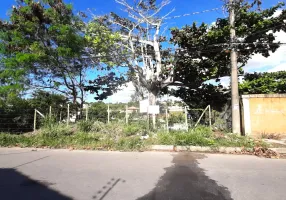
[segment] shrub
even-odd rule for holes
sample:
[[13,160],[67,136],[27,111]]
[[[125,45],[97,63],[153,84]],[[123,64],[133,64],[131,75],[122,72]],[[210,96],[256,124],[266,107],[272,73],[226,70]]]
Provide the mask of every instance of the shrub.
[[185,121],[185,117],[184,113],[178,112],[180,113],[171,113],[169,119],[168,118],[169,124],[182,123]]
[[123,132],[124,136],[128,136],[135,135],[138,133],[142,132],[141,127],[137,125],[128,125],[123,128]]
[[144,146],[143,141],[139,138],[141,137],[130,137],[128,138],[120,138],[116,145],[117,149],[120,150],[139,150],[143,148]]
[[58,123],[56,117],[52,116],[50,116],[43,118],[41,121],[41,127],[47,129],[49,129],[53,127],[58,125]]
[[42,129],[41,132],[42,135],[51,137],[68,136],[73,134],[73,129],[72,131],[71,127],[67,127],[66,125],[62,124],[58,124],[58,125],[47,128]]
[[92,132],[102,132],[102,130],[106,128],[106,126],[105,128],[106,124],[102,122],[98,121],[96,121],[92,124],[91,131]]
[[84,132],[89,132],[91,131],[93,126],[93,122],[92,121],[88,121],[82,120],[78,122],[77,125],[78,130]]

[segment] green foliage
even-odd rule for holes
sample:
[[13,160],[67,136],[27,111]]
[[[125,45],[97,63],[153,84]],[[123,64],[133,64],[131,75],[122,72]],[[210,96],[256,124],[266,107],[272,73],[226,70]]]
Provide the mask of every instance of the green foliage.
[[118,124],[109,124],[108,126],[102,127],[102,129],[95,133],[91,132],[75,132],[75,127],[68,127],[65,125],[56,125],[49,128],[42,128],[39,133],[34,135],[13,135],[6,133],[0,133],[0,146],[3,147],[11,146],[30,147],[39,147],[62,148],[89,149],[112,150],[120,150],[125,151],[142,150],[146,149],[150,145],[154,144],[159,145],[174,145],[197,146],[207,146],[214,147],[226,146],[252,148],[256,145],[266,147],[266,144],[260,141],[252,139],[248,137],[239,136],[235,134],[214,134],[208,127],[200,126],[187,132],[178,131],[169,133],[161,132],[153,133],[149,132],[149,139],[142,139],[137,133],[143,131],[131,126],[126,126]]
[[86,132],[90,132],[93,128],[94,123],[92,121],[88,121],[82,120],[77,123],[77,128],[80,130],[78,131]]
[[[119,79],[113,72],[106,75],[99,76],[96,80],[87,82],[86,77],[86,71],[91,68],[101,70],[101,66],[109,66],[113,64],[105,55],[112,50],[108,47],[118,41],[118,36],[102,25],[94,23],[85,23],[87,15],[80,11],[78,15],[73,12],[72,5],[59,1],[54,0],[44,1],[17,1],[17,5],[11,10],[8,21],[0,20],[0,71],[1,85],[0,94],[14,93],[16,95],[23,91],[30,89],[30,86],[43,88],[56,91],[62,93],[71,98],[75,105],[79,99],[81,104],[83,104],[84,90],[90,90],[92,86],[92,92],[99,93],[100,98],[104,98],[108,95],[112,94],[112,90],[116,90],[117,84],[125,79],[121,77]],[[93,58],[98,54],[103,55],[103,59]],[[108,72],[110,68],[103,69]]]
[[102,130],[104,129],[105,125],[106,124],[100,121],[95,121],[92,125],[91,130],[89,131],[93,132],[98,133]]
[[136,136],[138,137],[121,138],[120,138],[118,142],[117,141],[116,149],[125,151],[132,150],[141,150],[144,146],[143,142],[140,138],[140,137]]
[[52,108],[52,114],[57,120],[66,118],[67,114],[67,108],[68,100],[65,96],[46,91],[40,90],[36,90],[38,91],[33,92],[32,97],[29,99],[28,100],[30,106],[38,110],[42,113],[47,115],[49,113],[50,105]]
[[107,108],[108,108],[106,104],[104,102],[100,101],[98,102],[92,103],[89,108],[89,115],[92,120],[95,120],[100,121],[106,123],[107,121]]
[[168,119],[169,124],[180,123],[186,122],[185,121],[185,114],[183,113],[171,113]]
[[58,125],[58,123],[56,119],[57,118],[53,116],[49,116],[47,115],[46,117],[41,120],[41,127],[46,129],[50,129],[53,128],[53,127]]
[[11,95],[11,97],[0,103],[0,131],[20,133],[32,131],[33,129],[34,109],[30,106],[28,101],[24,99],[22,99],[18,97],[12,97]]
[[55,125],[45,128],[42,129],[41,132],[42,135],[50,137],[55,138],[62,136],[69,136],[73,134],[73,130],[69,127],[68,127],[64,124],[57,124],[59,125]]
[[239,85],[239,89],[241,94],[261,94],[286,93],[286,72],[284,71],[280,71],[278,72],[274,72],[254,73],[248,73],[244,75],[244,81]]
[[[208,25],[204,23],[200,25],[194,23],[181,29],[173,28],[171,42],[184,50],[177,53],[175,60],[175,80],[183,83],[179,90],[173,91],[174,95],[178,96],[191,107],[201,108],[209,105],[216,110],[220,110],[222,106],[226,103],[228,96],[225,90],[220,84],[220,77],[230,76],[229,64],[230,56],[230,28],[228,18],[217,18],[215,25]],[[253,54],[260,54],[266,57],[270,56],[270,52],[274,52],[281,46],[275,40],[274,33],[281,30],[285,30],[286,26],[284,22],[286,18],[286,10],[282,10],[280,15],[273,17],[274,13],[283,7],[285,3],[278,3],[277,5],[259,12],[253,9],[253,5],[247,1],[239,1],[235,8],[236,16],[235,26],[237,38],[243,38],[244,41],[234,41],[238,43],[234,45],[238,52],[238,61],[241,66],[239,70],[241,74],[244,67]],[[210,80],[217,82],[212,85],[208,84]]]
[[138,126],[139,125],[131,124],[133,125],[128,125],[124,127],[123,132],[125,136],[130,136],[134,135],[139,134],[142,132],[142,127]]
[[0,39],[3,42],[1,54],[2,61],[4,68],[0,76],[6,81],[6,74],[13,75],[8,80],[21,84],[25,79],[28,85],[41,86],[45,88],[55,89],[61,92],[60,85],[65,86],[67,90],[73,90],[73,92],[78,92],[71,87],[72,81],[71,75],[73,74],[77,76],[84,67],[86,61],[81,59],[86,45],[86,41],[80,32],[83,24],[80,18],[74,15],[72,11],[72,7],[59,1],[51,1],[47,2],[43,1],[38,2],[32,1],[18,1],[18,4],[11,11],[9,23],[1,21],[0,26],[1,30]]

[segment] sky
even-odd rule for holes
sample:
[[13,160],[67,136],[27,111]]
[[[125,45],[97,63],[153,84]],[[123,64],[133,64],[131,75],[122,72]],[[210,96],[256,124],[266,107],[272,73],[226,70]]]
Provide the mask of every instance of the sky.
[[[198,14],[168,20],[168,28],[175,27],[180,28],[188,24],[195,22],[199,24],[203,22],[210,24],[214,22],[218,18],[222,18],[227,17],[227,13],[222,8],[223,0],[171,0],[171,2],[162,12],[162,14],[166,13],[175,8],[175,11],[169,16],[174,16],[198,12]],[[260,55],[255,55],[249,60],[248,64],[244,67],[245,72],[271,72],[275,71],[286,70],[286,45],[279,48],[277,51],[267,58]],[[96,15],[102,15],[110,13],[111,11],[125,15],[121,9],[122,7],[115,2],[115,0],[65,0],[66,3],[72,3],[75,11],[86,11],[89,9]],[[104,101],[110,103],[123,102],[128,102],[134,91],[133,83],[129,83],[124,87],[122,87],[120,91]],[[0,19],[8,19],[8,10],[11,9],[13,4],[15,4],[15,0],[1,0],[0,7]],[[263,0],[262,8],[268,8],[278,3],[278,0]],[[281,32],[276,34],[276,41],[280,41],[286,43],[286,33]],[[229,85],[229,77],[224,77],[220,80],[225,87]],[[89,102],[95,101],[93,95],[88,95],[87,100]],[[91,79],[97,74],[90,72],[89,79]],[[214,8],[218,8],[218,10],[207,12],[202,12],[202,11],[214,9]]]

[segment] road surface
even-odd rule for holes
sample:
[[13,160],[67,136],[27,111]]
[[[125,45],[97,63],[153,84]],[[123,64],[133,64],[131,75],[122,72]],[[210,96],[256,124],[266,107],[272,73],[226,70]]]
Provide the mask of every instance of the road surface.
[[32,151],[32,149],[16,149],[0,148],[0,199],[7,200],[69,200],[73,199],[78,200],[227,200],[231,199],[240,200],[252,200],[256,199],[263,200],[279,200],[286,199],[286,160],[275,160],[243,155],[231,155],[163,152],[134,152],[130,153],[116,152],[103,152],[56,150],[42,150]]

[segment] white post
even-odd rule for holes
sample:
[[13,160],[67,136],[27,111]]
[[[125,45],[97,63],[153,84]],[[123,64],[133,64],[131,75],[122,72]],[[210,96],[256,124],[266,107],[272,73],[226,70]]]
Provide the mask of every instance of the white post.
[[155,131],[156,127],[156,114],[153,114],[153,118],[152,116],[153,120],[153,128]]
[[126,124],[128,124],[128,105],[126,105],[126,115],[125,116],[126,120]]
[[70,105],[68,103],[67,116],[67,126],[69,126],[70,114],[70,109],[69,111]]
[[110,114],[109,103],[108,105],[108,111],[107,109],[108,117],[108,123],[110,123]]
[[50,106],[49,109],[49,117],[51,120],[52,112],[52,106]]
[[86,121],[88,121],[88,104],[86,104]]
[[187,107],[185,107],[185,121],[186,129],[188,132],[188,116]]
[[168,105],[166,108],[166,128],[167,134],[169,132],[169,128],[168,119]]
[[149,106],[148,104],[147,111],[147,128],[149,131],[150,127],[150,121],[149,110]]
[[209,104],[209,125],[211,130],[212,125],[211,118],[212,118],[211,113],[211,106]]
[[195,128],[197,126],[200,121],[207,110],[208,109],[208,105],[204,110],[200,117],[199,118],[196,124],[195,123]]
[[35,108],[34,117],[34,133],[36,130],[36,118],[37,112]]

